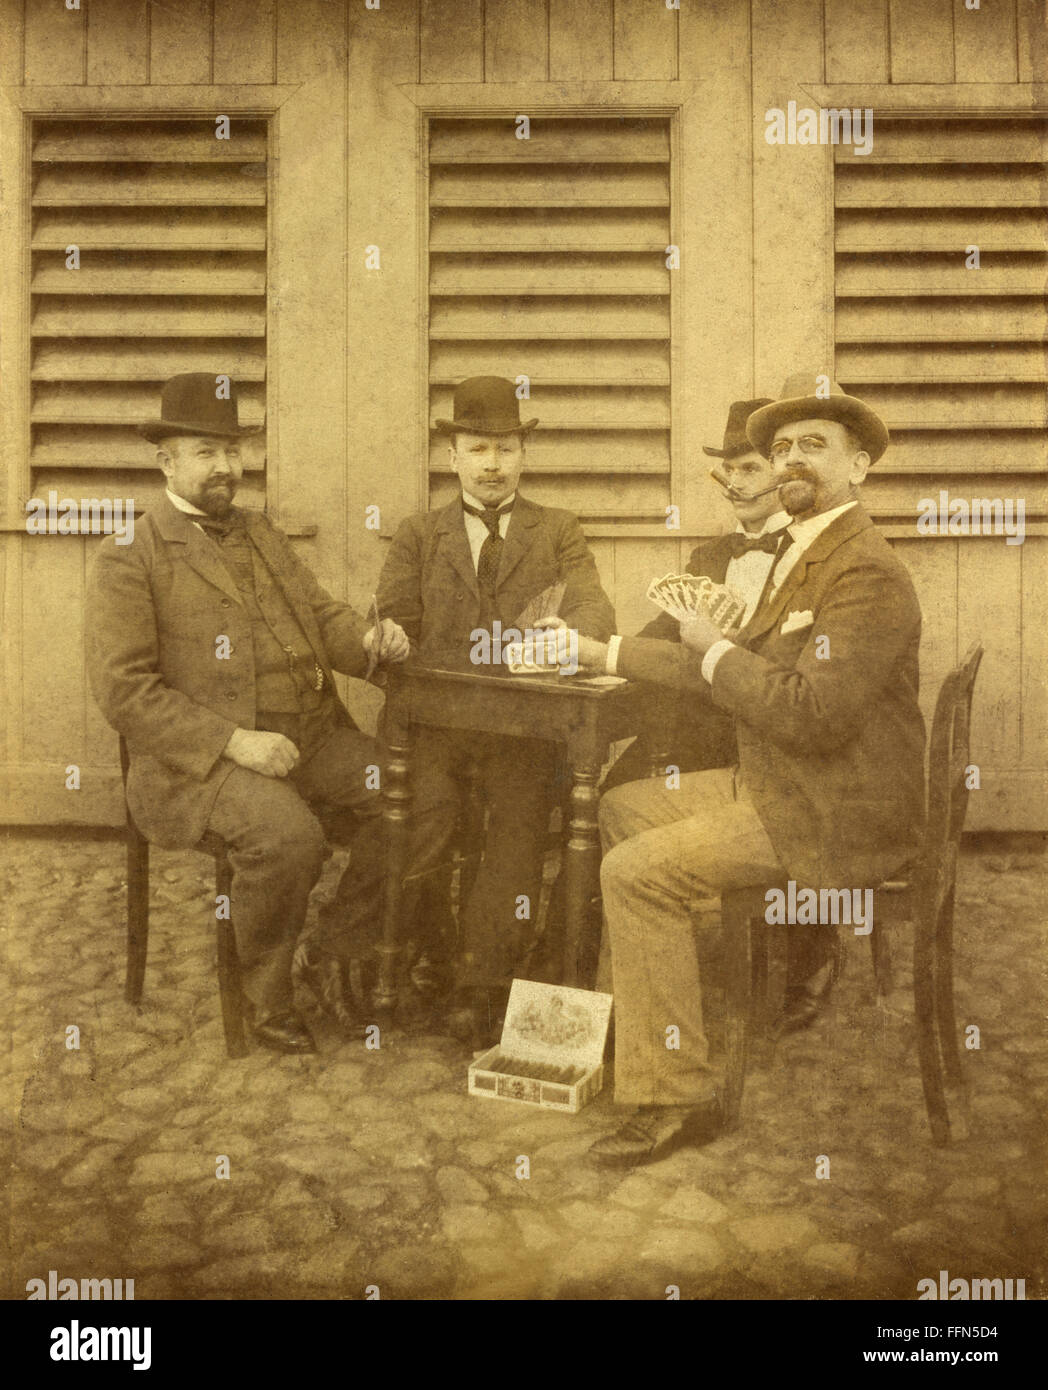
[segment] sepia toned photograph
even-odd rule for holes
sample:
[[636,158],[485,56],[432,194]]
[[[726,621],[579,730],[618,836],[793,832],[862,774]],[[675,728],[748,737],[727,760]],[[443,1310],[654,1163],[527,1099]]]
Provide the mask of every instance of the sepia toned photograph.
[[992,1328],[997,1307],[1048,1293],[1046,842],[1048,827],[1048,311],[1048,19],[1043,0],[0,0],[0,593],[2,597],[5,1301],[62,1302],[40,1356],[163,1368],[129,1302],[421,1301],[879,1304],[852,1361],[996,1361],[990,1333],[914,1341],[944,1300],[955,1322]]

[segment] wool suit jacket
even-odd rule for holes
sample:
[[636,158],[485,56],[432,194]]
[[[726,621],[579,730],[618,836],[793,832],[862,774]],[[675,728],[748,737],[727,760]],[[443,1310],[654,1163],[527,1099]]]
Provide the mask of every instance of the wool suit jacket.
[[[381,576],[377,595],[380,613],[401,624],[424,663],[440,666],[470,668],[471,632],[488,625],[463,517],[460,497],[440,509],[407,517],[396,531]],[[576,518],[566,510],[541,506],[517,494],[505,537],[496,586],[494,615],[505,628],[511,626],[532,598],[562,580],[567,585],[558,615],[586,635],[605,640],[614,632],[614,610],[601,585],[595,562]]]
[[924,723],[918,704],[918,652],[922,618],[910,575],[858,504],[834,520],[806,549],[773,598],[765,596],[737,640],[716,665],[711,686],[701,675],[701,657],[684,647],[640,638],[622,640],[617,669],[628,678],[654,680],[688,691],[734,716],[743,784],[790,879],[809,887],[872,887],[911,858],[919,847],[924,818]]
[[[215,543],[165,497],[136,523],[133,543],[119,547],[110,536],[100,546],[88,583],[86,614],[87,667],[91,689],[108,723],[126,738],[130,759],[126,798],[137,825],[148,839],[167,848],[187,847],[200,841],[220,787],[235,765],[221,754],[235,728],[254,728],[256,715],[254,657],[249,613]],[[246,527],[314,650],[334,695],[332,669],[363,676],[368,662],[361,641],[369,625],[350,606],[331,597],[294,552],[286,536],[261,513],[244,510]],[[229,637],[230,659],[216,657],[217,637]],[[339,701],[341,717],[354,724]]]

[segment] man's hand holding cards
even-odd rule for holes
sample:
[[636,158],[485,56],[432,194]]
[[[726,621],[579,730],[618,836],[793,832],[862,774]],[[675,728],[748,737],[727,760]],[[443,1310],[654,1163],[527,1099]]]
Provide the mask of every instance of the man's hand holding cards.
[[534,629],[526,628],[521,641],[515,641],[506,645],[504,658],[512,675],[539,674],[559,669],[561,674],[574,674],[578,669],[578,634],[556,615],[539,617]]
[[718,584],[707,577],[688,574],[669,574],[651,582],[647,592],[648,598],[680,622],[701,617],[713,623],[722,634],[739,627],[745,612],[745,603],[736,593],[723,584]]

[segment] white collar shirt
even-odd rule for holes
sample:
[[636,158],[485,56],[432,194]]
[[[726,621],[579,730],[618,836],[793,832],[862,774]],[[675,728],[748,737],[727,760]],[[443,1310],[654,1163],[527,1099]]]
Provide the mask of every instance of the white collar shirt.
[[[753,550],[732,558],[727,563],[724,583],[746,603],[746,609],[743,621],[747,621],[755,609],[767,581],[775,556],[767,551]],[[753,539],[770,533],[784,530],[790,523],[789,513],[779,510],[766,519],[760,531],[755,533],[747,532],[741,521],[736,528],[736,533]]]
[[172,492],[168,487],[165,491],[168,499],[177,510],[191,517],[202,534],[206,534],[195,518],[206,517],[207,513],[190,503],[185,499]]
[[[463,516],[474,568],[478,568],[481,549],[489,534],[487,526],[482,519],[464,510]],[[515,502],[516,492],[499,502],[498,507],[507,509],[499,520],[499,533],[501,538],[505,539],[511,518],[510,506]],[[487,509],[485,504],[463,489],[462,498],[465,503],[480,510]]]
[[794,543],[782,554],[771,578],[771,593],[777,592],[803,554],[826,528],[843,513],[857,505],[854,499],[839,506],[802,521],[794,522],[787,527]]

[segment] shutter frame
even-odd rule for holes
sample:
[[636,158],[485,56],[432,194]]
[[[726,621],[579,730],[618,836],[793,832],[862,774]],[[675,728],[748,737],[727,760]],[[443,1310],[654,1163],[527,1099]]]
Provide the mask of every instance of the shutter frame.
[[[94,112],[75,123],[51,114],[36,114],[29,127],[30,220],[29,371],[30,483],[35,494],[60,479],[116,494],[139,488],[146,470],[155,470],[155,449],[137,434],[135,423],[158,415],[161,383],[179,370],[228,374],[239,388],[242,423],[265,424],[268,263],[268,116],[232,112],[230,141],[216,140],[214,115],[158,114],[152,117]],[[264,434],[248,444],[245,462],[255,492],[264,474]],[[65,246],[79,245],[81,270],[65,269]]]
[[[866,480],[871,508],[878,515],[913,518],[918,497],[948,487],[957,497],[1009,487],[1027,498],[1028,515],[1045,515],[1045,492],[1032,475],[1045,474],[1045,285],[1048,263],[1039,190],[1044,186],[1048,119],[1041,114],[957,111],[935,116],[877,112],[873,153],[857,177],[860,158],[844,147],[835,148],[835,372],[842,385],[881,410],[892,433],[892,446]],[[980,247],[980,269],[965,270],[967,246]],[[977,157],[961,160],[969,144]],[[909,491],[900,476],[911,475]]]
[[[453,385],[471,374],[528,375],[531,395],[521,414],[539,416],[539,426],[530,438],[523,488],[538,501],[571,508],[585,521],[664,523],[672,485],[672,276],[666,265],[666,247],[672,243],[673,116],[566,111],[531,116],[531,140],[516,141],[514,117],[430,112],[425,130],[428,152],[428,420],[450,415]],[[431,506],[449,494],[447,441],[430,430],[428,470]]]

